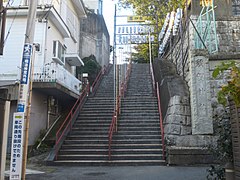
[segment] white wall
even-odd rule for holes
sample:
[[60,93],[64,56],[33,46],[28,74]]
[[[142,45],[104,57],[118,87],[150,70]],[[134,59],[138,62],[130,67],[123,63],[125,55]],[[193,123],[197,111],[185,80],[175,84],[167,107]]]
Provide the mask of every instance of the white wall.
[[98,9],[98,4],[99,4],[98,0],[83,0],[83,1],[87,8],[92,9],[96,10],[95,11],[96,14]]
[[47,125],[47,96],[34,90],[33,91],[32,98],[32,102],[30,118],[29,141],[29,145],[33,145],[36,141],[36,140],[39,136],[39,134],[42,129],[46,129]]
[[[26,27],[25,18],[17,18],[15,19],[13,25],[12,22],[13,22],[13,18],[8,18],[6,24],[6,35],[8,34],[8,36],[5,42],[4,51],[4,55],[0,57],[0,74],[4,73],[7,74],[18,74],[20,71],[21,63],[21,59],[23,50],[24,38],[24,34]],[[9,35],[7,32],[9,31]],[[12,24],[12,28],[11,25],[11,23]]]
[[[26,17],[17,17],[13,22],[13,18],[7,18],[6,35],[8,34],[5,44],[4,48],[4,52],[3,56],[0,56],[0,80],[2,80],[2,78],[6,78],[6,76],[5,76],[1,78],[1,74],[14,74],[16,75],[10,78],[12,80],[19,79],[20,70],[22,58],[23,48],[25,36],[26,26]],[[40,45],[40,52],[36,52],[36,55],[35,66],[38,67],[43,65],[44,53],[44,48],[45,24],[43,23],[36,22],[35,34],[34,43],[39,43]],[[37,71],[37,68],[34,70]],[[9,30],[9,35],[8,33]]]

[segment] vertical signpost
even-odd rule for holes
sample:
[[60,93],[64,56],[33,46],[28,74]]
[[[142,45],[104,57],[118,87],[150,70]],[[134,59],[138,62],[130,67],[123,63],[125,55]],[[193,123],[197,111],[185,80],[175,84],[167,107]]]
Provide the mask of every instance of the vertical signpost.
[[18,96],[17,112],[14,113],[13,121],[12,142],[11,158],[10,175],[10,179],[13,180],[17,179],[15,180],[21,179],[22,166],[23,152],[23,145],[24,141],[23,136],[27,137],[24,134],[24,129],[26,125],[25,119],[25,113],[28,100],[29,92],[29,84],[30,78],[32,49],[33,49],[31,44],[27,43],[26,43],[23,50],[22,65],[20,84]]
[[13,180],[19,180],[21,179],[22,163],[22,154],[23,150],[22,146],[23,138],[24,120],[24,112],[16,112],[15,114],[14,112],[13,122],[12,141],[12,147],[11,158],[10,175],[10,179]]
[[18,180],[25,179],[26,165],[27,154],[28,138],[29,115],[30,107],[26,108],[29,104],[29,98],[31,95],[30,85],[31,79],[31,74],[33,50],[33,43],[35,28],[37,1],[29,1],[29,7],[25,37],[25,43],[23,49],[22,63],[21,70],[21,76],[19,88],[17,108],[17,112],[14,113],[13,121],[12,142],[11,158],[10,167],[10,180]]

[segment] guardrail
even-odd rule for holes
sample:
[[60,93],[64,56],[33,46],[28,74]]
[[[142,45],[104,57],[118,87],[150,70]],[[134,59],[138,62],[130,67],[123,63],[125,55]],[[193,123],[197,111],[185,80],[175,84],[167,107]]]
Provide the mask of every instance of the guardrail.
[[161,133],[162,147],[163,149],[162,154],[164,160],[165,158],[165,149],[164,136],[164,132],[163,121],[162,114],[161,105],[160,92],[159,83],[157,82],[155,82],[154,74],[153,69],[152,63],[150,63],[150,71],[152,79],[153,88],[155,96],[157,96],[158,102],[158,110],[160,117],[159,115],[160,127]]
[[113,114],[111,123],[109,129],[108,134],[109,142],[108,149],[109,147],[108,155],[110,161],[111,159],[111,145],[112,141],[113,133],[117,131],[117,124],[118,118],[121,112],[121,100],[124,96],[125,98],[125,93],[127,89],[127,86],[129,78],[131,71],[131,63],[130,63],[127,70],[126,77],[123,83],[121,83],[120,92],[116,99],[116,108]]

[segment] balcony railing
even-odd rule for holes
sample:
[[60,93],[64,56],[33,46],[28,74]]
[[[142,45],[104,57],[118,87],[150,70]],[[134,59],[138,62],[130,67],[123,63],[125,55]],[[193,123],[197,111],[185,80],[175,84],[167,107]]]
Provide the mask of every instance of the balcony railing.
[[81,85],[81,81],[79,80],[73,75],[69,72],[62,66],[55,63],[49,63],[44,66],[45,67],[39,68],[35,67],[35,69],[38,69],[38,72],[35,72],[34,75],[34,82],[55,82],[60,84],[70,90],[79,95],[80,93]]

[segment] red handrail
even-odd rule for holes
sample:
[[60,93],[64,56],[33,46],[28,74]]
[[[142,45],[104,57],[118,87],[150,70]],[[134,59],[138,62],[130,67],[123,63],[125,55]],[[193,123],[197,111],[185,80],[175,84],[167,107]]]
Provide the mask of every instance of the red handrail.
[[[71,110],[60,127],[56,134],[55,148],[56,146],[57,148],[57,146],[63,137],[66,131],[71,129],[72,128],[72,124],[73,118],[76,114],[76,113],[83,104],[84,101],[83,101],[85,97],[89,94],[89,83],[82,92],[80,96],[76,102],[75,103]],[[57,153],[58,149],[55,149],[55,152],[57,158]]]
[[158,105],[158,109],[160,117],[160,124],[161,134],[162,144],[163,152],[162,150],[163,159],[165,159],[165,151],[164,136],[164,132],[163,121],[161,107],[161,106],[160,91],[158,81],[157,84],[157,91]]
[[128,67],[127,74],[126,72],[126,77],[124,81],[124,83],[121,83],[120,92],[116,99],[116,109],[113,113],[112,119],[109,129],[108,134],[109,142],[108,149],[109,147],[108,155],[110,161],[111,159],[111,146],[113,134],[114,131],[117,131],[117,124],[118,116],[120,115],[121,111],[121,98],[124,97],[127,86],[127,85],[129,78],[131,70],[131,64],[129,64]]
[[[57,159],[57,156],[58,146],[67,130],[71,130],[73,123],[74,117],[82,105],[83,105],[85,97],[88,96],[89,92],[90,92],[90,88],[89,83],[82,92],[78,99],[75,103],[71,110],[60,127],[56,134],[55,149],[55,154]],[[110,63],[106,69],[105,65],[100,72],[98,74],[95,80],[92,85],[92,92],[94,92],[96,88],[96,86],[99,81],[102,77],[110,68]]]
[[108,73],[109,70],[111,66],[109,63],[107,67],[104,65],[104,66],[98,74],[93,83],[92,84],[91,88],[91,92],[95,92],[96,86],[97,85],[104,74]]
[[156,97],[156,91],[155,84],[156,86],[154,75],[152,62],[150,62],[150,69],[152,81],[153,91],[153,92]]
[[[153,66],[151,62],[150,63],[150,69],[152,80],[153,87],[153,91],[155,96],[157,95],[158,103],[158,109],[160,117],[159,116],[160,120],[160,126],[161,132],[162,146],[163,150],[162,155],[163,155],[163,159],[165,159],[165,150],[164,137],[164,133],[163,120],[162,115],[161,106],[160,91],[158,82],[155,82],[154,74],[153,70]],[[155,88],[156,87],[158,88]]]

